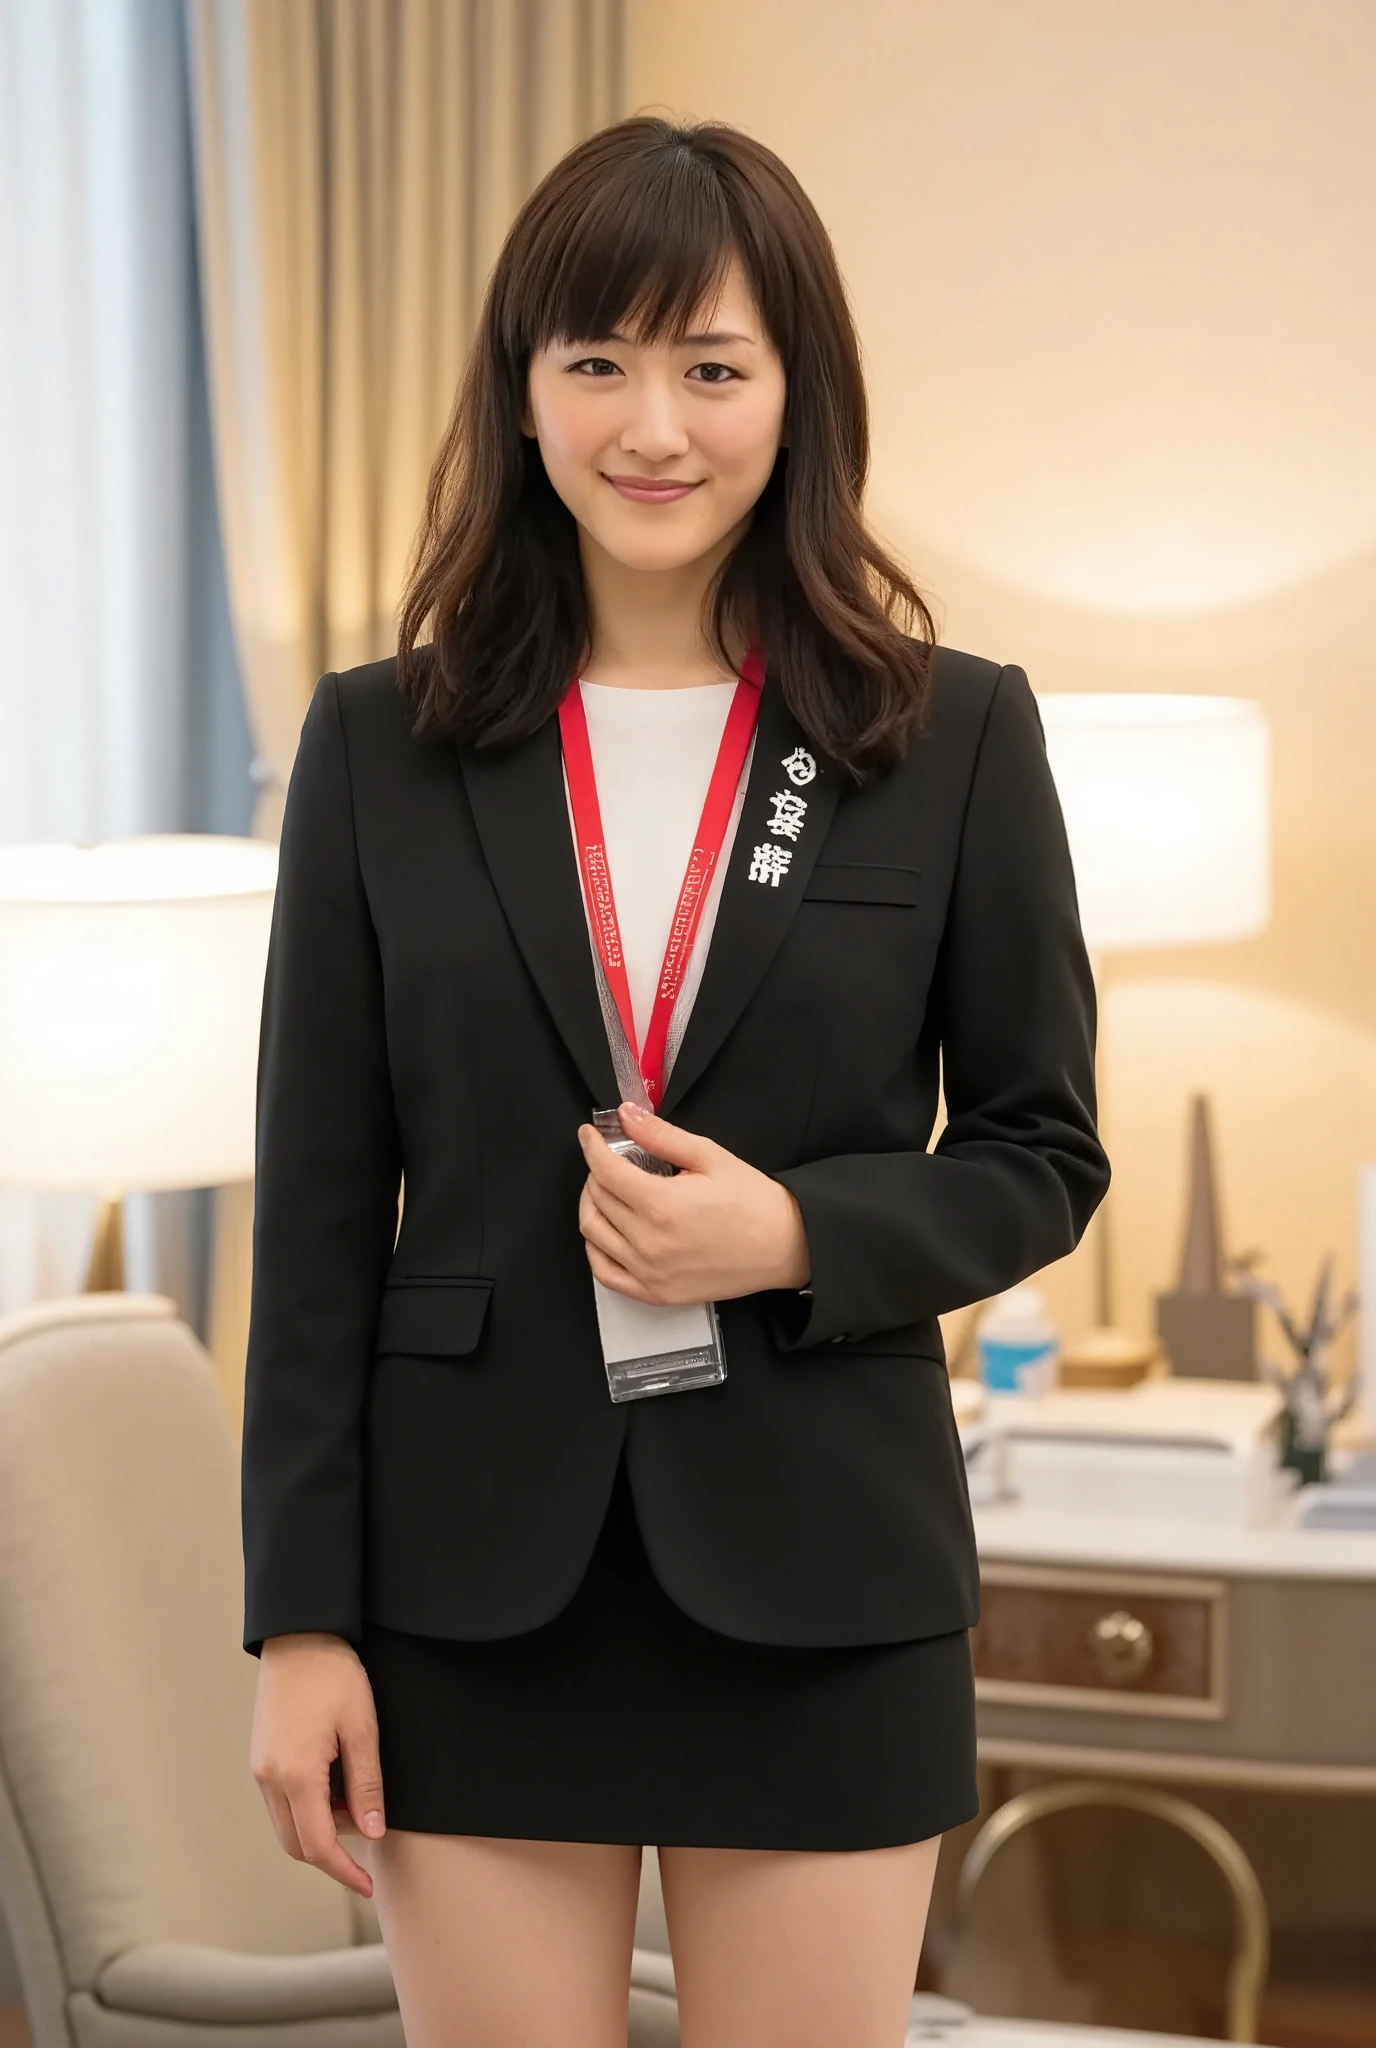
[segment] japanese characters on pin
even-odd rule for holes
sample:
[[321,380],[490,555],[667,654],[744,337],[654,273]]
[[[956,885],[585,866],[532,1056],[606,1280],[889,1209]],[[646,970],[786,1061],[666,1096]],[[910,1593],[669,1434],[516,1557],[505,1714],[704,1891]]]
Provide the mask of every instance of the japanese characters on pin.
[[[750,880],[777,888],[781,878],[787,874],[792,858],[792,845],[784,846],[774,843],[781,838],[796,843],[802,830],[808,806],[807,799],[799,795],[796,787],[777,790],[769,799],[774,813],[766,826],[773,839],[754,845],[748,876]],[[782,759],[781,764],[792,785],[805,786],[813,780],[818,770],[813,755],[800,745]]]

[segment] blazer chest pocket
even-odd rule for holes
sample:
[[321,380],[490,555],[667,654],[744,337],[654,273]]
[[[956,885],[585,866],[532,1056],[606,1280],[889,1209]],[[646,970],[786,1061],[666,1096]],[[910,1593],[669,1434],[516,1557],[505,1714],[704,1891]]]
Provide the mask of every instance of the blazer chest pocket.
[[489,1278],[467,1277],[399,1280],[387,1283],[382,1299],[374,1348],[376,1355],[449,1356],[472,1352],[477,1346],[484,1327],[493,1284]]
[[919,901],[920,870],[912,867],[884,864],[817,860],[802,893],[802,901],[830,901],[911,906]]

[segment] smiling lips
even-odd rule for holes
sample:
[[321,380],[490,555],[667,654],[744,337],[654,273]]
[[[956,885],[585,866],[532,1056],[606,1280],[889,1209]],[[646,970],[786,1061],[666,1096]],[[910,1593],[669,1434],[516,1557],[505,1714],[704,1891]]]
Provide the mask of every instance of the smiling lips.
[[660,481],[629,475],[608,475],[605,479],[623,496],[634,501],[655,504],[677,501],[697,487],[696,482],[671,479]]

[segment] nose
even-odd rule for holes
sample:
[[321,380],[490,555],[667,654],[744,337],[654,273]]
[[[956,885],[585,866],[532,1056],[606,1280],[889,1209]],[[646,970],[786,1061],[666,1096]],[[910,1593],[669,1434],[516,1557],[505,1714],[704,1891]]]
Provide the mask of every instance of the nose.
[[645,375],[631,381],[631,406],[618,441],[622,453],[637,455],[645,461],[662,462],[684,453],[691,444],[681,417],[673,376]]

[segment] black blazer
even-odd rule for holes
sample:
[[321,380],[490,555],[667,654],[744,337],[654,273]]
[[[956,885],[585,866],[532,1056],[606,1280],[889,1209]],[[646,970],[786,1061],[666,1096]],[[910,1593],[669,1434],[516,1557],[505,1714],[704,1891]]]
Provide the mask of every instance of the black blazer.
[[[662,1108],[781,1181],[798,1199],[811,1252],[811,1294],[763,1292],[719,1303],[728,1374],[721,1386],[614,1405],[608,1395],[577,1203],[586,1174],[575,1126],[619,1098],[602,1022],[563,789],[557,719],[504,750],[415,740],[390,659],[321,679],[308,710],[286,802],[261,1035],[254,1267],[242,1461],[247,1650],[275,1633],[324,1629],[359,1643],[364,1619],[443,1637],[496,1638],[536,1628],[569,1601],[594,1547],[624,1437],[638,1518],[654,1569],[674,1602],[715,1630],[764,1644],[845,1646],[955,1631],[977,1619],[977,1562],[937,1314],[987,1297],[1071,1252],[1110,1179],[1095,1127],[1095,1002],[1064,828],[1033,697],[1023,670],[940,649],[929,723],[899,766],[855,791],[824,765],[806,786],[807,818],[778,884],[749,879],[752,848],[767,841],[784,758],[807,739],[766,677],[748,786],[702,980]],[[949,1122],[930,1153],[941,1071]]]

